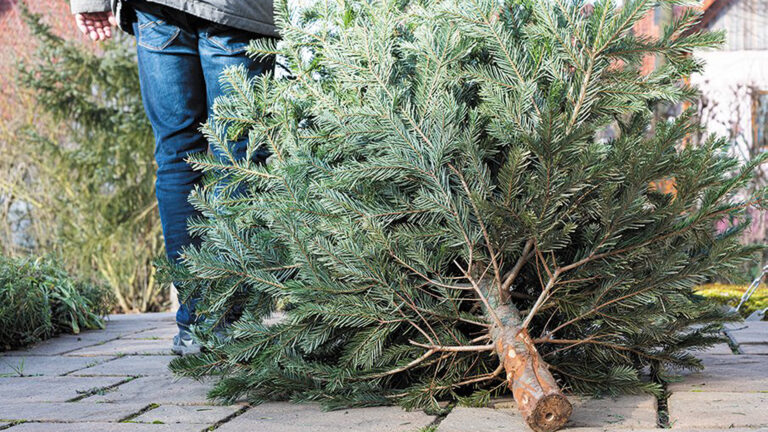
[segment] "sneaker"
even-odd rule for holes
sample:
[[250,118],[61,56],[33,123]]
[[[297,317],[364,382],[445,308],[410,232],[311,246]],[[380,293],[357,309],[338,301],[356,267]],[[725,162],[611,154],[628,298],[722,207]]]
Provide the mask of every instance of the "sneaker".
[[194,341],[190,332],[189,331],[180,329],[178,334],[174,336],[171,351],[175,354],[182,356],[200,353],[201,349],[200,345]]

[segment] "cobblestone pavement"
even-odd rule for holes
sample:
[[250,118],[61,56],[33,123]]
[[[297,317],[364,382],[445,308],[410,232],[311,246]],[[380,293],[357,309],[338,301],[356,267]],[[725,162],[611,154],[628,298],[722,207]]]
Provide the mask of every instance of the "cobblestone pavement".
[[[12,432],[63,432],[86,431],[112,432],[243,431],[276,432],[455,432],[528,431],[511,401],[497,401],[489,408],[455,408],[445,416],[433,416],[418,412],[407,412],[395,407],[383,407],[323,412],[317,406],[270,403],[252,407],[244,404],[217,407],[205,398],[209,384],[186,380],[174,380],[166,366],[173,357],[168,349],[176,327],[171,314],[113,315],[105,330],[87,332],[77,336],[63,336],[24,350],[0,353],[0,429]],[[723,344],[700,354],[707,369],[701,372],[687,374],[684,379],[669,386],[668,420],[660,419],[657,400],[649,396],[626,396],[613,399],[573,398],[575,410],[567,430],[585,432],[610,431],[656,431],[663,425],[679,431],[768,431],[768,322],[752,322],[733,326],[727,332],[733,341],[733,347]]]

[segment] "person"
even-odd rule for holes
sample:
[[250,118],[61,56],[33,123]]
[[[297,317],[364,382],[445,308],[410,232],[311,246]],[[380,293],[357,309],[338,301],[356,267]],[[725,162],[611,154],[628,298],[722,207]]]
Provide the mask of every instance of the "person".
[[[218,81],[221,73],[227,67],[240,64],[252,75],[268,73],[273,69],[274,60],[256,60],[247,56],[246,47],[250,40],[261,37],[277,37],[271,0],[70,0],[76,24],[82,33],[94,41],[103,41],[113,36],[112,25],[136,36],[139,77],[144,108],[154,131],[157,169],[156,192],[167,256],[170,261],[179,263],[183,247],[199,244],[199,239],[191,237],[187,229],[187,220],[198,213],[188,201],[189,194],[202,179],[202,173],[193,170],[186,161],[187,155],[208,151],[208,143],[198,128],[211,114],[214,100],[223,93]],[[181,304],[176,315],[179,332],[173,339],[172,352],[181,355],[199,352],[200,347],[193,339],[189,328],[198,318],[194,311],[195,299]],[[232,150],[236,157],[246,157],[246,143],[244,139],[233,144]],[[268,155],[260,153],[254,157],[263,161]]]

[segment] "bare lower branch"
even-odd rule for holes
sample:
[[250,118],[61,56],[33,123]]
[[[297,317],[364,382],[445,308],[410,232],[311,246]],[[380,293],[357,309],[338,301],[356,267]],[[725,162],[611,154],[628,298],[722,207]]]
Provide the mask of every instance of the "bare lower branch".
[[511,271],[507,275],[502,285],[502,291],[507,292],[518,275],[524,265],[530,257],[530,253],[534,243],[532,238],[526,242],[526,243],[521,254],[517,262]]
[[440,389],[452,388],[474,383],[486,381],[497,377],[503,372],[504,368],[501,363],[493,372],[486,374],[479,375],[475,377],[453,384],[449,386],[443,386],[437,388]]
[[560,274],[560,269],[556,269],[552,275],[533,306],[530,310],[525,319],[521,325],[521,328],[526,329],[535,315],[541,307],[545,302],[549,295],[550,290],[551,290]]
[[411,368],[419,364],[431,356],[438,351],[430,349],[421,356],[407,364],[400,367],[382,373],[369,375],[359,378],[364,380],[369,379],[373,379],[391,375],[402,372]]
[[480,345],[472,345],[450,346],[441,346],[424,344],[410,340],[408,341],[413,345],[431,350],[438,352],[474,352],[491,351],[495,348],[494,344]]
[[485,306],[492,319],[494,320],[496,325],[502,328],[503,324],[488,301],[488,300],[480,288],[475,280],[468,274],[467,270],[463,269],[458,263],[459,262],[454,261],[454,263],[462,272],[470,283]]

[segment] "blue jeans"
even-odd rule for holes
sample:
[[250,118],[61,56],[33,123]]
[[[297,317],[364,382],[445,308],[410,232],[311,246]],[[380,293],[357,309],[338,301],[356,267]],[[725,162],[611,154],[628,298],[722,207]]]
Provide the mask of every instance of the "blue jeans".
[[[270,72],[274,61],[259,61],[249,58],[245,52],[248,41],[259,36],[248,32],[213,23],[161,5],[140,2],[130,3],[136,9],[137,21],[132,25],[137,41],[139,74],[143,103],[155,136],[155,157],[157,164],[156,190],[167,256],[170,261],[178,263],[183,247],[199,244],[200,239],[191,237],[187,229],[187,220],[199,214],[188,201],[189,194],[202,178],[202,173],[193,170],[185,159],[192,154],[208,151],[208,142],[198,128],[211,114],[214,100],[223,93],[218,79],[225,67],[242,64],[252,76]],[[176,321],[182,329],[196,321],[193,301],[180,305]],[[247,139],[231,144],[231,150],[237,158],[245,158]],[[255,157],[263,161],[268,156],[262,152]]]

